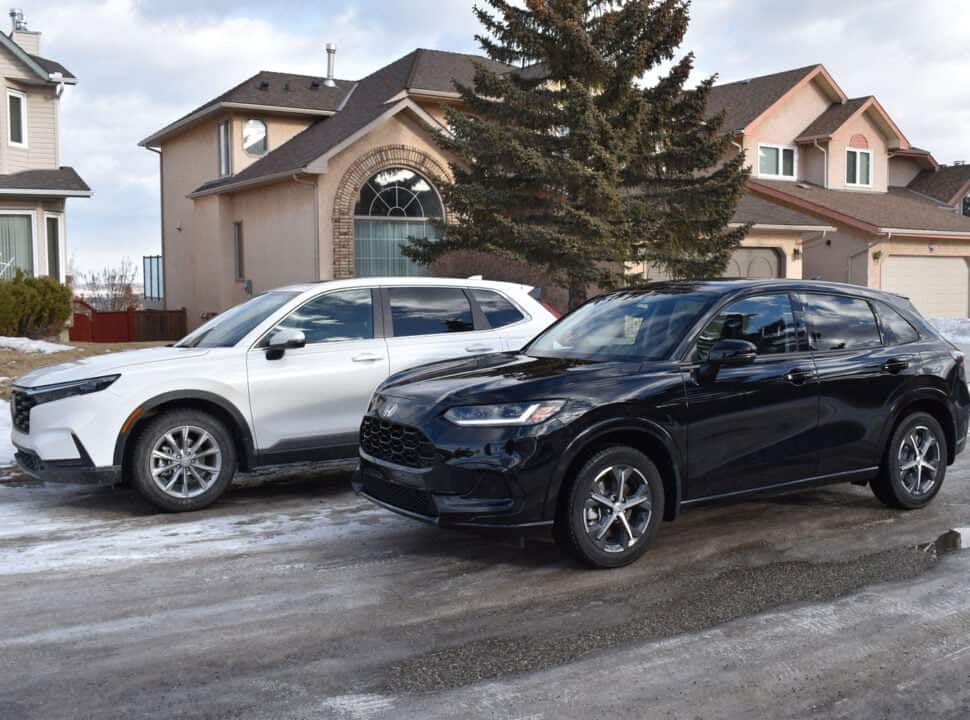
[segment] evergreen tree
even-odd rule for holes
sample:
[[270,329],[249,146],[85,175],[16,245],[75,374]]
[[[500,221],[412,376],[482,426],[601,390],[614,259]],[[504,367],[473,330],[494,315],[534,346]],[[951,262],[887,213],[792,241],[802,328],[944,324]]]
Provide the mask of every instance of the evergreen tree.
[[612,287],[623,281],[624,263],[640,256],[677,278],[718,275],[747,229],[725,230],[743,191],[745,176],[741,158],[725,161],[731,141],[719,133],[720,120],[705,121],[706,98],[713,79],[685,90],[694,59],[689,53],[652,86],[641,86],[642,76],[673,58],[688,26],[689,0],[528,0],[524,9],[503,0],[486,0],[487,6],[474,9],[485,31],[476,38],[489,58],[521,69],[503,74],[478,67],[473,87],[459,86],[465,108],[447,114],[452,136],[441,143],[460,160],[453,164],[454,182],[443,184],[442,193],[455,222],[439,225],[440,240],[412,239],[406,253],[425,264],[455,250],[484,250],[543,268],[568,290],[570,308],[585,300],[590,286]]

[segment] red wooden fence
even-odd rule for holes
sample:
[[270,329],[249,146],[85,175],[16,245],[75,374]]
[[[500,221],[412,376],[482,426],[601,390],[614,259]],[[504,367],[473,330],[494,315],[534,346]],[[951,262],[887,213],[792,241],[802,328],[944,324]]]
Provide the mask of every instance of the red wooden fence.
[[106,342],[115,343],[137,341],[154,341],[177,340],[186,335],[186,312],[184,308],[179,310],[133,310],[114,312],[104,312],[98,311],[88,303],[80,299],[73,299],[75,310],[73,322],[69,332],[70,340],[78,342]]

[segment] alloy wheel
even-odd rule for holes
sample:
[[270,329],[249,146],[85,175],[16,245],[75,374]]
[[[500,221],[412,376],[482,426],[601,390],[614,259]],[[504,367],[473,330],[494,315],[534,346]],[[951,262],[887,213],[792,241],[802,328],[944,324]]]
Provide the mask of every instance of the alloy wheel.
[[900,485],[911,495],[917,497],[925,495],[932,491],[936,485],[939,473],[941,458],[940,444],[934,434],[928,427],[920,425],[913,428],[905,437],[899,448],[898,455],[898,468]]
[[194,498],[204,493],[216,482],[222,467],[222,449],[211,433],[198,426],[186,425],[171,429],[160,436],[153,445],[148,462],[151,479],[161,491],[173,497],[182,498]]
[[602,470],[592,482],[590,494],[584,505],[583,512],[586,533],[597,548],[610,553],[621,553],[635,546],[648,529],[652,512],[652,499],[649,485],[643,474],[635,467],[628,465],[615,465]]

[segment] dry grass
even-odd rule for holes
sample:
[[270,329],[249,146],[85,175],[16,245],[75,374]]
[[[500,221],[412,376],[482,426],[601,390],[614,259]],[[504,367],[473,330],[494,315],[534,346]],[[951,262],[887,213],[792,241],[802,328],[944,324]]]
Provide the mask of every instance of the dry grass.
[[109,353],[165,345],[165,342],[133,342],[131,343],[69,343],[73,349],[52,354],[19,352],[0,348],[0,376],[8,378],[0,382],[0,399],[9,400],[10,388],[14,379],[36,368],[78,360],[82,358]]

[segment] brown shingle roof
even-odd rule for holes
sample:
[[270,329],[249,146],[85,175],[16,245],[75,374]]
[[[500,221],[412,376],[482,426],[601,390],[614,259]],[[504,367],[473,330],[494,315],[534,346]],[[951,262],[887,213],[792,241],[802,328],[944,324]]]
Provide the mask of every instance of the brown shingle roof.
[[782,202],[789,201],[802,211],[833,219],[837,223],[842,216],[856,222],[860,228],[876,233],[883,229],[933,231],[942,233],[970,233],[970,219],[956,213],[950,208],[927,199],[905,188],[890,188],[887,193],[871,192],[860,192],[826,189],[805,183],[759,180],[749,180],[749,189],[756,193]]
[[38,190],[55,192],[59,191],[70,192],[90,192],[90,188],[72,167],[63,166],[56,169],[39,169],[23,171],[10,174],[0,175],[0,190]]
[[72,80],[76,80],[76,77],[68,70],[64,66],[57,62],[37,55],[30,55],[31,58],[42,68],[48,73],[61,72],[65,79]]
[[851,118],[864,104],[870,100],[871,96],[849,99],[845,103],[833,104],[806,127],[796,139],[796,143],[829,137]]
[[[343,108],[335,115],[317,122],[236,175],[208,182],[196,189],[192,194],[204,193],[239,183],[250,183],[274,176],[301,171],[310,163],[369,124],[391,108],[387,101],[403,90],[411,88],[445,92],[454,90],[454,80],[464,78],[470,83],[477,63],[497,65],[488,59],[475,56],[424,50],[416,50],[360,81],[348,98]],[[501,69],[507,70],[509,66],[499,65]]]
[[509,70],[508,66],[485,57],[465,54],[425,49],[418,49],[415,53],[414,63],[406,85],[407,89],[422,90],[429,90],[437,92],[456,92],[455,82],[467,86],[473,85],[476,65],[482,65],[487,69],[497,73],[503,73]]
[[791,70],[741,81],[712,86],[708,99],[707,116],[712,117],[723,110],[725,114],[722,130],[726,132],[741,131],[809,74],[819,66],[812,65]]
[[952,205],[960,200],[965,193],[970,191],[970,165],[941,166],[937,171],[923,171],[910,182],[908,188],[923,195],[936,199],[945,204]]
[[746,192],[739,204],[732,219],[731,223],[779,226],[808,227],[829,227],[829,222],[820,221],[817,217]]

